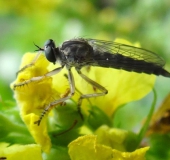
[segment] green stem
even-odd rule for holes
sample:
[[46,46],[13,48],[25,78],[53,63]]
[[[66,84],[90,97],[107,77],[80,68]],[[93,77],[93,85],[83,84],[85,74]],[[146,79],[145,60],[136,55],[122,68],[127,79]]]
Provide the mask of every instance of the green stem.
[[137,140],[138,138],[137,145],[138,146],[139,146],[142,140],[145,135],[149,125],[151,119],[155,108],[157,97],[155,89],[153,89],[153,93],[154,97],[150,111],[145,122],[138,135],[138,136]]

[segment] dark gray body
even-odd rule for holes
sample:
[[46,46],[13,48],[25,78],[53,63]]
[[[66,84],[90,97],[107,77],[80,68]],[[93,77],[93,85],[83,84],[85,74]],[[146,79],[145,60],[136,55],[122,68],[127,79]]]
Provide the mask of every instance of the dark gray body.
[[134,71],[134,72],[151,74],[160,75],[167,77],[170,77],[170,73],[166,71],[163,67],[165,63],[164,60],[154,53],[150,51],[144,49],[126,45],[107,41],[103,41],[91,39],[86,39],[78,38],[80,39],[75,39],[67,41],[64,42],[61,47],[57,48],[56,49],[56,60],[63,66],[65,65],[70,68],[73,67],[80,69],[84,66],[88,65],[95,66],[110,68],[121,69],[128,71]]

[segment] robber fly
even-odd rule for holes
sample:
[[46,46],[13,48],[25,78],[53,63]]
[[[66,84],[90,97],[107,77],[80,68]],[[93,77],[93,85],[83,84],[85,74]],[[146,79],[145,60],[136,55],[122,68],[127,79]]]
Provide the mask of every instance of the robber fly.
[[[93,93],[89,94],[81,95],[78,102],[78,106],[80,106],[83,99],[88,98],[102,96],[108,93],[107,89],[102,86],[89,78],[81,72],[81,68],[85,66],[97,66],[102,67],[119,69],[141,73],[160,75],[167,77],[170,77],[170,73],[163,68],[165,61],[160,57],[156,54],[148,50],[114,42],[101,40],[77,38],[63,42],[62,46],[56,47],[55,43],[52,39],[46,40],[44,49],[39,47],[40,46],[34,45],[39,49],[36,51],[44,51],[46,56],[47,60],[53,63],[53,64],[58,63],[60,64],[60,67],[53,70],[42,76],[32,78],[23,82],[14,85],[14,88],[27,84],[34,81],[39,81],[45,77],[49,77],[58,73],[65,67],[68,72],[68,79],[70,87],[70,94],[67,96],[55,101],[50,103],[41,114],[40,119],[36,123],[39,125],[42,119],[45,114],[51,107],[55,105],[63,102],[70,98],[74,95],[75,91],[75,83],[74,78],[71,71],[71,68],[74,67],[79,75],[86,81],[90,84],[97,89],[101,91],[100,93]],[[41,53],[39,53],[35,58],[32,63],[35,63]],[[30,64],[25,67],[19,71],[19,72],[27,68]]]

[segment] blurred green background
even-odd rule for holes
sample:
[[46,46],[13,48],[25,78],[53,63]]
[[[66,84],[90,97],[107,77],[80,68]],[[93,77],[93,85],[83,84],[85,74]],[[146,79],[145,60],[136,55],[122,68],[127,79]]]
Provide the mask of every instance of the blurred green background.
[[[50,38],[55,40],[57,44],[61,44],[64,41],[76,37],[80,37],[95,38],[107,40],[113,40],[116,38],[123,38],[133,42],[140,42],[142,47],[157,53],[167,60],[166,68],[170,70],[170,44],[169,46],[170,38],[170,1],[166,0],[162,1],[158,0],[94,0],[53,0],[49,1],[43,0],[31,0],[27,1],[17,0],[10,0],[8,1],[0,0],[1,9],[0,10],[0,95],[3,100],[7,100],[12,99],[12,93],[9,87],[9,83],[15,79],[15,74],[18,69],[22,55],[26,52],[35,50],[34,42],[40,46],[43,46],[45,41]],[[167,82],[167,79],[161,77],[161,81]],[[162,95],[164,91],[166,92],[167,87],[162,89],[163,90]]]
[[[170,71],[170,0],[90,0],[53,0],[49,1],[45,0],[31,0],[27,1],[19,0],[0,0],[1,9],[0,10],[0,105],[4,105],[4,102],[12,100],[13,93],[9,87],[9,84],[15,79],[16,73],[19,67],[22,56],[25,52],[33,52],[36,48],[33,43],[34,42],[38,45],[43,47],[45,41],[50,38],[55,40],[56,44],[60,44],[64,41],[75,37],[94,38],[114,41],[115,38],[121,38],[126,39],[133,43],[140,42],[142,47],[150,50],[160,55],[166,60],[166,64],[165,68]],[[160,76],[157,79],[155,87],[158,95],[158,107],[159,105],[170,91],[169,79]],[[144,99],[144,102],[137,103],[130,105],[135,107],[136,105],[141,106],[138,113],[143,113],[143,117],[147,112],[140,112],[143,108],[148,111],[152,100],[152,94]],[[133,113],[134,109],[130,109],[127,105],[126,109]],[[145,102],[149,102],[147,106]]]
[[[36,48],[33,43],[43,47],[45,41],[50,38],[55,40],[56,44],[60,45],[64,41],[76,37],[94,38],[113,41],[117,38],[123,38],[128,40],[133,43],[140,42],[142,47],[150,50],[162,56],[167,61],[165,68],[170,71],[170,8],[170,1],[166,0],[162,1],[158,0],[92,0],[53,0],[49,1],[43,0],[31,0],[27,1],[17,0],[12,0],[8,1],[0,0],[1,9],[0,10],[0,104],[4,106],[5,102],[12,100],[13,93],[9,87],[9,84],[15,79],[17,70],[18,70],[22,56],[25,52],[33,52]],[[155,87],[158,95],[158,107],[169,92],[170,88],[169,83],[169,79],[160,76],[157,79]],[[143,102],[136,102],[127,106],[125,110],[130,110],[134,111],[134,107],[139,106],[140,111],[138,117],[144,117],[149,110],[148,104],[150,105],[152,98],[152,92],[151,95],[146,97]],[[131,123],[132,127],[135,124]]]
[[[95,38],[107,40],[113,40],[118,37],[126,39],[132,42],[140,42],[142,47],[157,53],[167,60],[166,68],[170,70],[170,44],[169,46],[170,38],[170,1],[166,0],[161,1],[159,0],[95,0],[53,0],[49,1],[43,0],[31,0],[27,1],[17,0],[10,0],[8,1],[0,0],[1,9],[0,10],[0,95],[3,100],[8,100],[12,98],[12,93],[9,88],[9,83],[15,79],[15,74],[18,69],[22,55],[26,52],[35,50],[34,42],[40,46],[42,46],[47,39],[51,38],[55,40],[57,44],[61,44],[65,40],[77,37],[82,37]],[[166,79],[161,77],[162,81],[167,81]],[[167,87],[161,89],[166,92]]]
[[[170,1],[166,0],[162,1],[158,0],[93,0],[53,0],[49,1],[43,0],[31,0],[27,1],[17,0],[6,1],[2,0],[0,2],[1,9],[0,10],[0,94],[1,102],[5,102],[11,100],[13,95],[9,85],[15,78],[23,54],[27,52],[33,52],[36,48],[33,43],[34,42],[38,45],[43,47],[45,41],[50,38],[55,40],[56,44],[60,44],[64,41],[76,37],[81,37],[94,38],[114,41],[115,38],[123,38],[128,40],[133,43],[140,42],[142,47],[150,50],[162,56],[166,61],[166,69],[170,71],[170,8]],[[158,94],[158,106],[169,92],[169,79],[160,76],[157,79],[155,87]],[[145,108],[143,103],[139,102],[138,106],[142,105],[141,109]],[[144,100],[150,102],[152,97],[149,97]],[[144,111],[149,110],[148,105]],[[136,104],[132,104],[131,106],[136,106]],[[130,109],[126,107],[128,111]]]

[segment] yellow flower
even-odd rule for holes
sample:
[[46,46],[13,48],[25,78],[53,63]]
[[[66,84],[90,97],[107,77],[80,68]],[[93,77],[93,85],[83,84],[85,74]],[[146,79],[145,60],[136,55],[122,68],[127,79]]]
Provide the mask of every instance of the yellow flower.
[[[30,132],[34,138],[36,142],[42,146],[42,150],[43,150],[48,153],[51,146],[51,141],[47,133],[46,116],[43,119],[40,126],[37,126],[37,125],[33,123],[38,120],[41,113],[48,104],[49,103],[55,98],[59,98],[58,92],[53,89],[52,86],[52,78],[47,78],[39,82],[35,82],[31,83],[30,84],[15,88],[14,92],[15,94],[15,98],[17,101],[18,105],[20,108],[20,113],[23,120],[27,126]],[[40,76],[48,72],[47,67],[50,63],[45,59],[43,55],[41,55],[38,61],[32,66],[19,73],[16,80],[11,84],[11,88],[13,89],[13,85],[24,81],[36,76]],[[28,64],[34,59],[35,55],[35,54],[30,53],[26,53],[23,58],[22,61],[21,68]]]
[[41,152],[41,148],[40,146],[36,144],[24,145],[15,145],[9,146],[9,144],[7,143],[0,143],[0,157],[6,157],[7,160],[22,160],[20,159],[29,160],[34,159],[38,160],[42,160]]
[[93,135],[88,135],[80,137],[69,144],[69,154],[71,158],[71,160],[93,160],[145,160],[145,154],[149,147],[147,147],[135,150],[134,152],[123,152],[113,149],[112,148],[99,143],[98,144],[97,136]]

